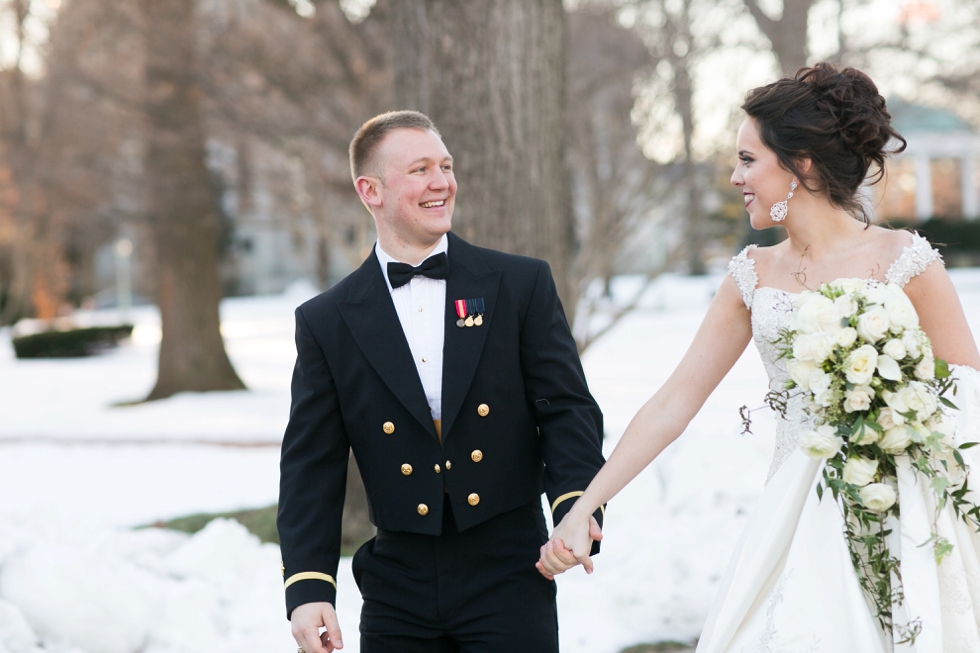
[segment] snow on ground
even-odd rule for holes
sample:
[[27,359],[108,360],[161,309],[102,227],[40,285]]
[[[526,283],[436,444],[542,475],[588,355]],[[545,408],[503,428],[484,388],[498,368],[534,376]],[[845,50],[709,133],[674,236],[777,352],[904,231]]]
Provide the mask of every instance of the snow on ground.
[[[213,653],[296,649],[284,620],[278,547],[261,544],[236,522],[217,520],[195,536],[132,527],[187,513],[224,511],[273,504],[278,491],[278,444],[288,412],[288,383],[294,356],[292,309],[312,293],[300,286],[282,296],[226,300],[222,305],[223,330],[230,356],[251,391],[180,396],[149,405],[114,406],[144,396],[153,384],[159,329],[154,309],[136,310],[134,341],[98,358],[55,361],[18,361],[12,357],[9,330],[0,331],[0,653]],[[740,436],[739,405],[760,406],[767,380],[752,345],[682,436],[608,507],[603,549],[592,577],[577,569],[559,578],[560,628],[563,652],[612,653],[637,642],[696,638],[724,566],[764,481],[772,446],[773,420],[764,410],[754,415],[753,435]],[[639,406],[661,385],[686,350],[720,277],[697,279],[665,278],[652,289],[642,307],[591,347],[584,358],[589,383],[607,418],[607,455]],[[339,611],[348,651],[356,652],[359,597],[346,559],[339,570]],[[980,270],[951,271],[975,332],[980,332]],[[81,315],[80,321],[107,322],[115,317],[106,312]],[[625,296],[632,280],[622,280]]]

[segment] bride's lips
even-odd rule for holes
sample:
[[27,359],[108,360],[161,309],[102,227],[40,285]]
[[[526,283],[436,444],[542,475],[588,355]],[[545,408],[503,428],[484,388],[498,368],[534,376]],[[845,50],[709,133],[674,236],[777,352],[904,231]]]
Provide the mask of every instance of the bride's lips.
[[755,194],[753,193],[743,193],[743,197],[745,202],[745,206],[748,207],[751,202],[755,199]]

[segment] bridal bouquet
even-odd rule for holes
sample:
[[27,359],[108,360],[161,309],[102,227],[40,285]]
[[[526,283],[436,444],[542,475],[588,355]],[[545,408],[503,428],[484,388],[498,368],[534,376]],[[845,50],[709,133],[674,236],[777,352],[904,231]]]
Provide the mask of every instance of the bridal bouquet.
[[[902,603],[900,563],[888,550],[886,518],[898,515],[896,457],[908,456],[912,467],[925,477],[937,499],[937,513],[949,503],[963,520],[980,528],[980,508],[967,499],[967,467],[959,450],[953,445],[953,422],[945,409],[956,407],[944,395],[955,388],[946,363],[934,357],[930,340],[919,327],[919,318],[912,304],[899,286],[855,279],[841,279],[821,286],[817,291],[803,293],[793,313],[790,327],[782,331],[776,343],[791,379],[785,392],[770,392],[769,403],[784,410],[792,389],[802,393],[806,411],[812,416],[812,427],[799,438],[799,446],[808,456],[827,460],[815,491],[821,499],[828,489],[842,508],[849,549],[863,589],[874,602],[881,627],[891,630],[891,602]],[[938,535],[934,520],[930,539],[937,562],[952,551],[952,544]],[[912,622],[899,632],[903,641],[913,641],[922,627]]]

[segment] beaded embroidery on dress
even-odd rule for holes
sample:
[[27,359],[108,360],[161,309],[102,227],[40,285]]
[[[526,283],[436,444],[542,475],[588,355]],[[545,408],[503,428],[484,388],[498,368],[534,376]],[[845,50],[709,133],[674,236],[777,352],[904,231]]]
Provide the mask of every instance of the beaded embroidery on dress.
[[[980,536],[951,516],[948,505],[939,522],[939,534],[954,544],[954,553],[937,566],[930,548],[920,546],[928,537],[935,506],[907,463],[899,470],[900,522],[894,526],[895,550],[900,557],[906,603],[892,605],[899,624],[913,612],[923,629],[914,645],[894,641],[894,635],[881,630],[862,591],[843,534],[843,518],[836,500],[818,498],[814,489],[824,461],[809,458],[798,449],[797,440],[809,422],[800,400],[788,404],[785,417],[777,418],[777,440],[766,488],[757,502],[721,582],[698,643],[697,653],[959,653],[980,653]],[[782,390],[789,376],[772,343],[781,328],[788,327],[799,294],[758,285],[751,245],[732,259],[729,270],[750,313],[752,333],[773,389]],[[960,408],[954,444],[980,440],[980,372],[954,366],[958,387],[956,402]],[[903,286],[941,257],[925,239],[916,234],[886,272],[885,281]],[[974,470],[980,470],[980,446],[963,452]]]

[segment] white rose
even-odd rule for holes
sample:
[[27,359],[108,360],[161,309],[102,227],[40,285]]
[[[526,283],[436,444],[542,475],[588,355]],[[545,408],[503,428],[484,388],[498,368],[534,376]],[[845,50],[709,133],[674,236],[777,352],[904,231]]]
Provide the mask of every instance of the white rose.
[[858,335],[870,343],[874,343],[883,338],[888,332],[890,325],[889,319],[886,310],[882,307],[875,306],[869,309],[858,318],[857,329]]
[[907,410],[902,412],[914,411],[919,418],[924,418],[928,415],[923,415],[922,412],[924,405],[921,395],[913,388],[909,386],[905,386],[896,392],[900,397],[902,402],[907,406]]
[[893,328],[897,326],[902,329],[918,327],[919,323],[919,319],[914,307],[900,287],[894,285],[886,286],[889,291],[889,296],[885,301],[884,305]]
[[859,489],[859,495],[862,503],[870,510],[877,512],[885,512],[895,504],[897,498],[894,489],[889,485],[882,483],[872,483]]
[[902,454],[912,442],[912,440],[907,426],[896,426],[886,430],[878,442],[878,446],[887,453],[895,455]]
[[797,386],[801,388],[805,391],[810,391],[809,381],[810,373],[817,369],[815,365],[811,362],[794,358],[787,361],[786,367],[791,379],[795,382]]
[[902,341],[909,355],[915,358],[921,355],[921,339],[919,334],[922,333],[920,329],[912,329],[906,330],[902,337]]
[[813,400],[814,403],[824,408],[830,407],[833,402],[834,394],[832,390],[828,389],[815,394]]
[[900,339],[894,338],[887,341],[883,347],[882,352],[896,361],[900,361],[907,356],[907,351],[905,346]]
[[796,337],[793,344],[793,356],[799,360],[812,362],[818,365],[823,363],[832,353],[835,342],[834,337],[830,334],[822,332],[817,332],[809,334],[801,334]]
[[955,431],[955,425],[942,411],[937,411],[926,421],[924,425],[930,432],[938,432],[944,439],[951,438]]
[[832,458],[839,452],[843,444],[843,440],[836,434],[836,429],[828,425],[821,425],[812,430],[806,432],[800,436],[798,443],[802,451],[811,458],[824,459]]
[[865,385],[869,383],[876,367],[878,355],[876,349],[870,345],[863,345],[850,353],[844,363],[844,369],[846,376],[847,382],[857,385]]
[[[922,406],[912,409],[916,410],[917,416],[920,420],[924,420],[936,412],[938,405],[938,400],[930,387],[920,382],[912,381],[909,386],[916,396],[917,401]],[[912,407],[912,402],[909,406]]]
[[876,421],[883,429],[887,430],[897,426],[904,425],[905,419],[903,416],[889,407],[885,407],[880,410],[879,415]]
[[864,486],[873,481],[875,474],[877,470],[878,462],[859,456],[852,456],[845,462],[842,475],[845,482],[860,486]]
[[821,369],[817,368],[811,371],[808,378],[808,387],[813,394],[818,394],[827,390],[830,388],[832,377]]
[[835,332],[841,328],[840,315],[833,301],[819,293],[810,293],[801,298],[794,319],[797,330],[808,334],[823,331]]
[[846,348],[851,346],[856,340],[858,335],[856,329],[849,327],[845,327],[838,331],[835,339],[837,345]]
[[818,331],[820,327],[819,314],[828,304],[832,306],[832,301],[817,292],[804,291],[800,296],[798,300],[796,310],[793,315],[791,327],[798,332],[809,334]]
[[867,285],[866,281],[862,279],[852,278],[843,278],[834,281],[832,285],[840,288],[848,295],[852,295],[856,292],[865,290]]
[[858,432],[850,442],[855,445],[871,445],[878,441],[880,434],[878,431],[872,428],[865,426],[858,430]]
[[876,364],[876,368],[880,376],[884,379],[894,381],[901,381],[903,377],[900,367],[894,358],[886,355],[879,355]]
[[899,392],[886,391],[882,391],[881,395],[887,406],[892,409],[896,413],[904,413],[908,412],[909,408],[904,399],[904,395]]
[[878,305],[878,306],[883,308],[884,303],[892,296],[885,285],[879,283],[875,283],[868,286],[863,290],[863,294],[869,303]]
[[935,359],[931,356],[923,356],[922,360],[914,367],[914,373],[917,378],[925,380],[930,380],[935,378]]
[[844,410],[849,413],[868,410],[875,395],[874,389],[867,385],[859,385],[845,392],[844,403]]
[[834,300],[834,304],[840,319],[847,319],[854,315],[858,311],[858,306],[857,302],[852,295],[843,295]]

